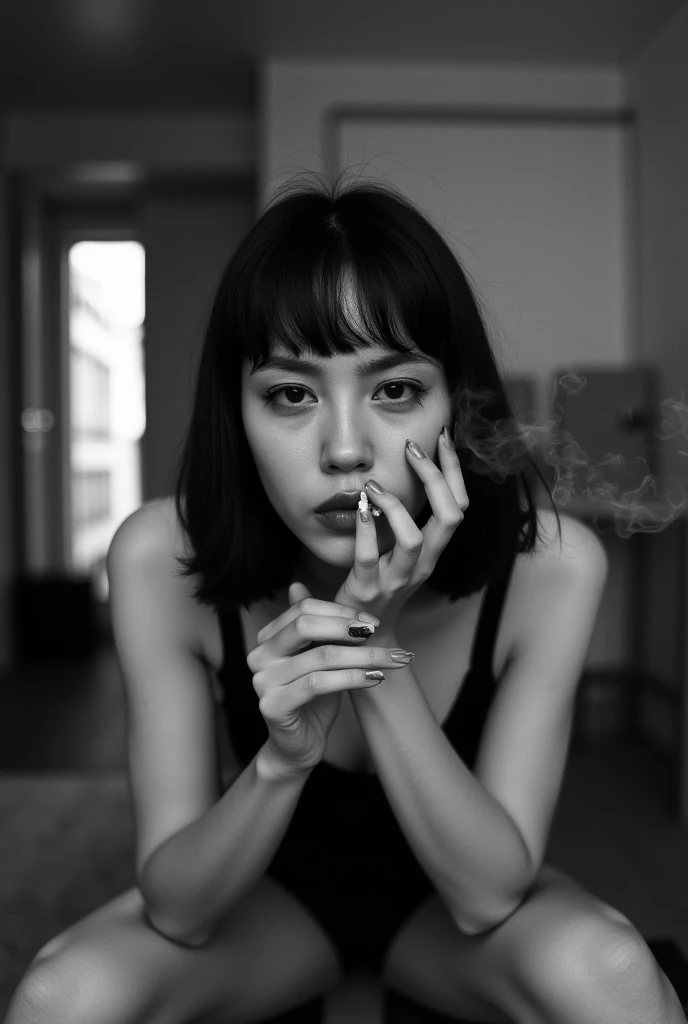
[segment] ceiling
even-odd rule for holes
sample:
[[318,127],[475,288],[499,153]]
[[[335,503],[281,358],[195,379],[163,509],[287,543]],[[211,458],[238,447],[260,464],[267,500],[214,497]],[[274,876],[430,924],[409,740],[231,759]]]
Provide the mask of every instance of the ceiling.
[[265,57],[526,62],[625,67],[688,0],[345,0],[174,0],[5,0],[0,6],[0,106],[22,109],[89,108],[218,108],[251,109],[256,101],[257,64]]

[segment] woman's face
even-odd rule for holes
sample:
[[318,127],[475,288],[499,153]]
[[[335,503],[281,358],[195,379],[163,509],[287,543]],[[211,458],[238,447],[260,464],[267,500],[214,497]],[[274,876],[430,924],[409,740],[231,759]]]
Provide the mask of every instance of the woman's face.
[[[316,507],[339,491],[360,491],[371,477],[399,498],[414,520],[428,502],[424,486],[408,462],[405,452],[406,438],[417,441],[437,463],[437,440],[444,424],[451,425],[450,397],[442,364],[414,348],[423,361],[372,344],[352,355],[293,357],[287,349],[276,345],[270,363],[253,372],[247,359],[242,369],[242,414],[245,431],[263,487],[276,513],[302,544],[304,563],[310,567],[313,576],[339,586],[353,565],[355,526],[344,532],[333,532],[315,512]],[[384,515],[374,519],[381,556],[395,545],[395,536]],[[397,361],[395,366],[377,367],[368,364],[391,357]],[[274,364],[279,358],[293,361],[293,367]],[[273,399],[266,404],[268,391]]]

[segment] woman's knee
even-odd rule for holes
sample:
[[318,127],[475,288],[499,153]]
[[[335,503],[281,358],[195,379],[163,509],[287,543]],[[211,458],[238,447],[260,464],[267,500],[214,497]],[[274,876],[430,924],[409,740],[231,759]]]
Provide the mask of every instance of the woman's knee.
[[543,992],[554,988],[583,986],[587,990],[596,989],[607,990],[624,983],[625,978],[633,976],[638,978],[644,966],[651,970],[652,954],[641,936],[629,921],[591,910],[550,920],[542,927],[530,933],[527,939],[520,944],[515,958],[516,974],[523,987],[531,991]]
[[39,949],[31,963],[31,967],[36,966],[48,958],[52,956],[69,943],[70,938],[68,932],[65,931],[60,933],[51,939]]
[[142,1019],[145,999],[145,992],[130,975],[125,977],[115,961],[77,944],[57,946],[52,953],[45,953],[48,943],[31,964],[14,995],[5,1024],[125,1024]]

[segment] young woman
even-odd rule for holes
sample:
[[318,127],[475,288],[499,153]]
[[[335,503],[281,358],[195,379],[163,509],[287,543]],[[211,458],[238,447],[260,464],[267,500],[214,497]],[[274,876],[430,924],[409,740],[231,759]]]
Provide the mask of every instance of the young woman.
[[[38,953],[13,999],[6,1024],[97,1024],[256,1021],[316,1003],[358,961],[378,971],[386,987],[457,1019],[528,1024],[676,1024],[685,1020],[674,990],[630,920],[543,859],[566,761],[575,695],[608,573],[604,549],[590,528],[534,499],[548,489],[524,446],[467,277],[440,234],[414,206],[387,186],[327,184],[306,178],[278,192],[228,264],[212,307],[174,496],[147,502],[120,526],[108,554],[113,624],[125,684],[130,778],[136,826],[136,886],[67,929]],[[221,720],[237,771],[223,780],[216,725]]]

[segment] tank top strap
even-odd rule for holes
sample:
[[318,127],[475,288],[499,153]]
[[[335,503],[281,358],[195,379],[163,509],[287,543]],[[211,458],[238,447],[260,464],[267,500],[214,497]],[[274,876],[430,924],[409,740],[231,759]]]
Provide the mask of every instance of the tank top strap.
[[229,740],[241,764],[248,764],[269,736],[267,726],[258,706],[258,696],[252,684],[252,674],[246,662],[244,641],[239,607],[218,613],[223,643],[223,663],[218,677],[222,692],[221,704]]
[[[218,611],[218,616],[223,644],[223,660],[220,675],[225,693],[225,702],[235,707],[241,706],[246,707],[250,698],[255,695],[252,685],[252,676],[245,659],[245,648],[239,607]],[[247,679],[249,684],[247,689]]]
[[474,637],[469,671],[472,675],[491,676],[495,640],[503,606],[517,552],[515,548],[509,553],[502,567],[489,585],[483,601],[478,624]]
[[223,657],[222,668],[223,672],[228,669],[233,660],[239,661],[239,655],[244,649],[239,610],[238,606],[235,608],[218,610],[217,615],[221,632],[223,648]]

